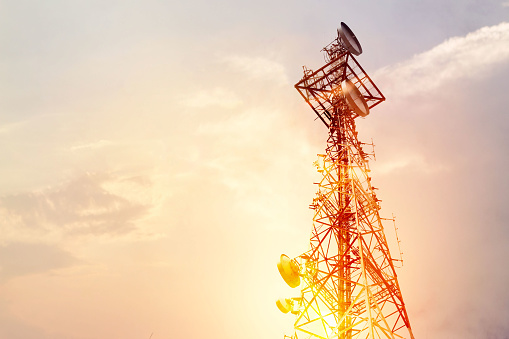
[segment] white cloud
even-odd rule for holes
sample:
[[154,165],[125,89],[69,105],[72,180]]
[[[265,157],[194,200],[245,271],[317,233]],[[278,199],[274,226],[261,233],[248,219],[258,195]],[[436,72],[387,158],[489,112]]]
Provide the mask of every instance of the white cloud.
[[427,174],[437,173],[438,172],[449,171],[450,169],[447,165],[439,163],[431,163],[422,156],[417,154],[413,154],[415,155],[410,155],[401,157],[387,161],[379,162],[374,162],[372,165],[373,170],[377,173],[383,174],[387,174],[402,170],[413,170]]
[[233,108],[238,106],[242,104],[242,100],[232,91],[224,88],[217,87],[210,90],[202,90],[192,94],[183,101],[183,104],[189,107],[198,108],[214,106],[225,108]]
[[503,7],[509,7],[509,1],[505,2],[501,4]]
[[433,90],[452,80],[482,77],[484,72],[488,72],[500,64],[509,61],[509,23],[504,22],[494,26],[484,27],[463,37],[453,37],[430,50],[415,56],[409,60],[399,64],[381,69],[375,73],[374,78],[385,81],[384,89],[386,94],[393,96],[400,96],[416,94]]
[[63,185],[48,188],[44,190],[0,197],[0,230],[3,235],[2,242],[27,242],[43,240],[47,242],[57,242],[64,238],[80,236],[109,237],[116,238],[131,235],[136,237],[143,236],[146,230],[140,230],[138,224],[142,220],[150,217],[152,208],[157,206],[156,199],[153,195],[152,183],[141,177],[117,177],[103,173],[88,173]]
[[199,125],[197,131],[198,134],[211,135],[215,135],[219,136],[224,135],[230,135],[236,138],[242,137],[247,138],[254,137],[253,134],[261,132],[271,128],[278,116],[277,110],[263,107],[255,107],[239,112],[235,115],[231,115],[226,119],[219,121],[205,122]]
[[62,268],[68,267],[79,262],[72,254],[57,247],[39,243],[11,243],[6,245],[0,246],[0,255],[2,258],[2,262],[0,265],[0,281],[8,279],[17,276],[46,272]]
[[108,146],[115,144],[112,141],[108,140],[98,140],[100,141],[90,143],[82,144],[71,147],[71,151],[82,150],[87,149],[94,150]]
[[279,85],[285,85],[289,84],[288,78],[286,72],[285,67],[280,63],[270,59],[262,57],[233,56],[223,58],[226,62],[235,68],[247,74],[250,79],[259,79],[270,80]]

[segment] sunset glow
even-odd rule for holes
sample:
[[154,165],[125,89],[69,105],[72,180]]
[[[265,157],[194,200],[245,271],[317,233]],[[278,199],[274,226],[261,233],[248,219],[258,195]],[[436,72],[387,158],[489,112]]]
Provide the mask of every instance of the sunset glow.
[[[469,2],[447,1],[402,2],[200,1],[2,1],[0,121],[1,161],[0,211],[0,339],[121,339],[280,338],[292,332],[295,316],[280,313],[274,300],[300,295],[283,281],[275,265],[282,252],[294,259],[308,249],[315,211],[309,209],[322,176],[313,164],[327,143],[328,131],[292,86],[302,78],[302,64],[317,70],[324,62],[320,50],[334,38],[341,20],[350,24],[362,44],[363,54],[355,57],[388,99],[356,121],[359,141],[375,144],[376,161],[369,161],[370,175],[385,218],[395,213],[404,266],[396,272],[416,339],[496,339],[509,332],[509,272],[504,261],[509,255],[506,199],[509,143],[508,139],[509,9],[502,1]],[[392,230],[385,232],[393,257],[398,249]]]

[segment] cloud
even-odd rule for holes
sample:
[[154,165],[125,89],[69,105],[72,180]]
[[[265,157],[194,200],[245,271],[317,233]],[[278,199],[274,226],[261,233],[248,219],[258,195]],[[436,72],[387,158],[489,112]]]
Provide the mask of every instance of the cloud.
[[184,105],[195,108],[199,108],[212,106],[216,106],[224,108],[233,108],[238,106],[242,104],[242,100],[231,90],[219,87],[217,87],[210,90],[202,90],[195,93],[190,96],[183,101]]
[[503,6],[501,7],[509,7],[509,1],[505,2],[504,1],[501,5]]
[[509,23],[504,22],[494,26],[484,27],[463,37],[453,37],[430,50],[415,56],[409,60],[393,66],[386,67],[375,72],[374,77],[384,83],[384,93],[390,96],[404,96],[418,94],[422,92],[428,92],[438,88],[451,81],[459,79],[473,79],[481,77],[498,65],[509,60]]
[[[5,196],[0,199],[0,229],[4,235],[3,240],[8,241],[15,239],[31,239],[38,236],[48,237],[55,241],[64,236],[87,235],[101,236],[102,235],[115,236],[127,234],[137,229],[136,222],[149,214],[151,206],[149,201],[143,201],[141,192],[151,183],[138,179],[120,178],[104,173],[87,173],[65,184],[40,191]],[[122,185],[128,185],[131,189],[138,188],[137,199],[132,196],[123,196],[119,194],[122,190]]]
[[412,170],[426,174],[433,174],[444,171],[448,171],[451,169],[446,165],[438,163],[432,163],[423,156],[424,155],[415,154],[413,155],[405,156],[397,158],[392,160],[386,161],[374,162],[372,165],[373,170],[380,174],[388,174],[399,171],[404,170]]
[[112,141],[108,140],[98,140],[100,141],[90,143],[82,144],[77,145],[70,148],[72,151],[89,149],[90,150],[94,150],[115,144]]
[[[237,216],[256,218],[263,227],[269,231],[293,226],[302,214],[307,213],[307,209],[297,212],[291,211],[295,203],[307,206],[308,199],[306,194],[300,194],[300,190],[315,191],[312,182],[307,185],[294,185],[303,180],[302,176],[315,174],[312,164],[316,157],[315,150],[311,147],[309,137],[304,130],[296,127],[295,117],[292,113],[266,103],[257,103],[257,105],[236,112],[223,119],[199,123],[194,138],[202,145],[197,151],[196,161],[200,162],[200,167],[189,167],[194,178],[207,178],[222,187],[217,194],[224,200],[229,193],[233,198],[234,211]],[[293,199],[280,199],[280,195],[293,191]],[[203,184],[193,183],[197,190],[202,190]]]
[[[384,146],[376,152],[378,161],[370,164],[384,202],[383,210],[388,211],[387,205],[397,214],[402,227],[405,256],[410,264],[405,269],[414,270],[412,281],[403,291],[411,313],[420,308],[422,313],[410,315],[417,335],[427,329],[438,338],[453,338],[464,336],[475,338],[503,338],[506,316],[505,311],[509,297],[505,290],[508,280],[506,270],[493,269],[490,273],[491,279],[484,279],[485,262],[491,262],[491,267],[502,267],[507,250],[508,236],[506,227],[507,211],[504,202],[508,184],[504,174],[508,168],[507,158],[500,155],[507,153],[508,138],[504,128],[507,124],[505,86],[509,68],[509,22],[489,27],[485,27],[464,36],[452,38],[427,51],[396,65],[378,71],[373,77],[389,100],[369,120],[377,144]],[[479,253],[470,251],[480,242],[489,243]],[[483,290],[482,298],[472,297],[472,290]],[[472,310],[467,317],[456,317],[464,309]],[[429,300],[439,312],[430,312]],[[432,278],[421,272],[435,271]],[[454,273],[450,273],[451,263],[454,263]]]
[[270,59],[263,57],[235,56],[224,57],[224,61],[236,69],[246,74],[249,78],[254,79],[270,80],[278,85],[286,85],[289,83],[285,67],[280,63]]
[[0,256],[2,260],[0,264],[0,280],[6,280],[18,276],[22,276],[37,273],[41,273],[71,266],[79,261],[69,253],[56,247],[44,244],[36,243],[22,243],[18,242],[9,244],[4,246],[0,246]]
[[23,339],[31,338],[46,339],[55,339],[55,336],[51,336],[43,329],[37,326],[35,326],[28,321],[12,314],[7,311],[9,309],[7,301],[0,300],[0,338]]

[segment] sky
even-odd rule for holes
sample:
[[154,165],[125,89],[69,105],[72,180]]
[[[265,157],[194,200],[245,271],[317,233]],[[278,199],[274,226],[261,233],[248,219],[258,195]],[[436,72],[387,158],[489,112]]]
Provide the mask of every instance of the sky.
[[[298,293],[286,286],[275,266],[281,252],[294,257],[307,250],[312,223],[312,201],[319,176],[312,164],[324,150],[328,132],[292,86],[302,78],[302,65],[316,70],[325,62],[320,50],[334,38],[341,21],[347,22],[362,44],[363,52],[357,59],[388,99],[358,123],[359,139],[375,143],[376,161],[369,163],[384,217],[395,215],[405,264],[396,272],[416,339],[506,338],[509,331],[509,232],[507,203],[509,160],[509,82],[509,2],[503,0],[343,1],[146,0],[0,1],[0,287],[0,339],[46,339],[279,338],[291,333],[293,317],[278,312],[274,300]],[[390,250],[397,257],[394,229],[386,228]]]

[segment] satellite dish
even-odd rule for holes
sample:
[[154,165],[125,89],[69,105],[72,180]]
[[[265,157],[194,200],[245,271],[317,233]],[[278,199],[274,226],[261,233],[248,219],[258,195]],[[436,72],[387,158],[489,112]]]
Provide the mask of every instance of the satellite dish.
[[338,30],[339,35],[348,51],[353,54],[359,56],[362,52],[362,48],[358,40],[350,28],[343,22],[341,22],[341,26]]
[[277,300],[276,303],[277,306],[280,311],[286,314],[292,310],[293,303],[290,299],[281,298]]
[[290,287],[294,288],[300,285],[300,278],[298,273],[299,271],[299,267],[297,263],[284,254],[282,254],[278,263],[277,264],[278,269],[281,275],[284,280]]
[[348,105],[352,110],[353,112],[362,117],[368,116],[369,112],[369,108],[365,99],[362,94],[356,86],[350,81],[346,78],[341,84],[343,94]]

